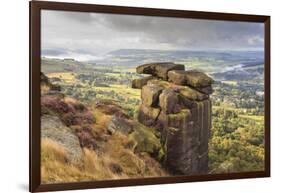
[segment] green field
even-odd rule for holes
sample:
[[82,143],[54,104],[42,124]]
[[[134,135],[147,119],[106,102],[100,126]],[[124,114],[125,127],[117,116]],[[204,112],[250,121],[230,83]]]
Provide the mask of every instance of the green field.
[[[256,171],[263,170],[264,164],[264,127],[263,123],[264,119],[263,98],[255,94],[255,90],[262,88],[262,84],[258,83],[252,84],[249,90],[249,82],[243,81],[228,80],[226,81],[217,81],[214,85],[214,92],[212,95],[213,108],[212,106],[212,125],[211,136],[209,144],[209,170],[213,173],[251,171]],[[67,64],[54,59],[51,66],[51,59],[43,62],[42,68],[44,73],[54,82],[52,83],[61,85],[63,93],[79,100],[90,103],[100,99],[107,99],[114,100],[126,110],[131,117],[134,117],[140,104],[140,90],[131,88],[131,83],[133,79],[139,77],[135,72],[135,67],[130,67],[82,64],[79,69],[73,63]],[[216,67],[209,65],[212,60],[190,59],[182,63],[193,68],[204,69],[204,71],[217,71]]]

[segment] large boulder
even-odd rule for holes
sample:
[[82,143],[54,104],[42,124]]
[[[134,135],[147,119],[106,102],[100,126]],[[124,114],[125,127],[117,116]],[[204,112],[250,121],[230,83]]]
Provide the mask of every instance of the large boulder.
[[134,79],[132,82],[132,88],[140,89],[145,85],[146,85],[149,80],[155,79],[156,78],[152,76],[148,76],[146,77],[141,78],[137,79]]
[[[209,86],[214,82],[212,78],[211,78],[207,75],[205,73],[193,70],[186,71],[180,70],[174,70],[168,72],[168,80],[172,82],[179,85],[188,85],[194,87],[204,88]],[[207,89],[202,89],[205,90]]]
[[142,102],[145,105],[149,107],[157,107],[158,105],[159,100],[159,96],[163,89],[163,87],[156,85],[146,85],[144,86],[143,86],[141,94]]
[[72,132],[71,128],[68,127],[64,125],[60,119],[56,116],[48,115],[43,115],[41,118],[41,138],[48,138],[62,146],[66,151],[68,156],[69,161],[72,163],[78,163],[81,161],[82,153],[79,140],[77,136]]
[[164,63],[151,63],[142,65],[137,67],[137,73],[142,74],[150,74],[159,78],[166,80],[168,79],[168,72],[172,70],[183,70],[185,69],[184,65],[171,63],[172,62],[166,62]]
[[42,72],[40,72],[40,78],[41,84],[46,84],[46,85],[50,84],[49,78]]
[[49,87],[48,88],[48,92],[46,93],[42,92],[45,94],[59,94],[61,90],[61,89],[60,85],[55,84],[51,83],[50,79],[42,72],[40,72],[40,80],[41,86]]
[[187,85],[189,85],[195,87],[205,87],[209,86],[214,83],[214,80],[207,75],[205,73],[193,70],[189,70],[191,71],[186,71],[187,75],[186,76]]
[[149,64],[144,64],[139,66],[136,68],[136,72],[139,74],[148,74],[155,75],[155,65],[158,63],[147,63]]
[[179,64],[175,64],[171,63],[169,64],[164,64],[166,65],[160,64],[156,65],[155,69],[156,73],[156,74],[158,77],[163,79],[164,80],[168,80],[168,72],[172,70],[183,70],[185,69],[184,65]]
[[[175,175],[181,174],[190,175],[204,174],[208,173],[208,143],[210,135],[211,121],[211,103],[209,96],[213,91],[211,85],[214,81],[204,73],[196,71],[184,71],[184,66],[171,63],[154,63],[141,66],[137,68],[138,73],[143,73],[150,74],[156,78],[145,81],[146,85],[142,87],[142,104],[139,110],[138,118],[139,122],[149,127],[153,126],[160,134],[161,143],[165,154],[163,162],[168,170]],[[148,144],[145,141],[144,145]]]
[[174,83],[178,85],[186,85],[186,71],[180,70],[171,70],[173,71],[169,71],[168,74],[168,79],[169,81]]

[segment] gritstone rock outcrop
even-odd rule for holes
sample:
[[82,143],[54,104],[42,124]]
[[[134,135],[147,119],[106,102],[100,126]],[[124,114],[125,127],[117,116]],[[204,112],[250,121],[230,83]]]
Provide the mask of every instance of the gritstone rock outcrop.
[[165,155],[164,164],[172,173],[188,175],[208,173],[208,142],[210,134],[211,122],[211,101],[209,96],[212,92],[212,84],[214,81],[204,73],[193,70],[189,70],[185,71],[184,65],[171,63],[166,63],[155,63],[145,64],[137,67],[137,73],[142,74],[149,74],[150,76],[134,80],[131,87],[141,89],[141,95],[142,103],[139,109],[138,118],[139,122],[147,126],[157,128],[161,134],[161,141],[165,151]]

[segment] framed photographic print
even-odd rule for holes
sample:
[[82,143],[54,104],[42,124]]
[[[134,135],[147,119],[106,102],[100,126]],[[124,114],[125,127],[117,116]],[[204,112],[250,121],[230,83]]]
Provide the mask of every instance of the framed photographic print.
[[270,177],[270,16],[143,8],[49,2],[30,1],[30,188],[31,192],[155,184],[264,177]]

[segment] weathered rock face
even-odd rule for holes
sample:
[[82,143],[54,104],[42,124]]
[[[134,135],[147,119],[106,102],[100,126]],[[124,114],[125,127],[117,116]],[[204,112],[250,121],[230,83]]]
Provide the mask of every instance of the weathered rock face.
[[138,116],[138,120],[141,124],[142,123],[147,126],[152,126],[156,125],[157,121],[157,119],[160,113],[160,109],[158,108],[149,107],[143,104],[140,107]]
[[163,63],[151,63],[142,65],[137,67],[137,73],[142,74],[150,74],[156,76],[165,80],[169,79],[168,78],[168,72],[172,70],[183,70],[185,69],[184,65],[171,63],[170,62],[167,62]]
[[163,112],[168,114],[171,113],[178,113],[180,110],[180,106],[178,102],[179,100],[179,96],[173,90],[169,89],[164,89],[160,96],[159,97],[159,105]]
[[213,80],[204,73],[196,71],[184,71],[184,66],[171,63],[153,63],[142,65],[138,67],[136,72],[153,75],[144,84],[138,87],[142,89],[141,93],[142,103],[139,110],[138,121],[147,126],[154,126],[160,131],[162,144],[165,151],[164,165],[174,174],[179,174],[190,175],[208,173],[208,142],[210,134],[211,122],[211,101],[208,95],[212,93],[212,86]]
[[159,96],[162,91],[163,87],[158,85],[145,85],[147,86],[143,86],[141,94],[142,103],[149,107],[157,107],[158,105],[158,100]]
[[192,86],[193,87],[197,88],[209,86],[213,83],[213,80],[208,76],[204,73],[198,71],[192,70],[187,71],[177,70],[172,70],[174,71],[169,71],[168,74],[169,81],[174,82],[175,84]]

